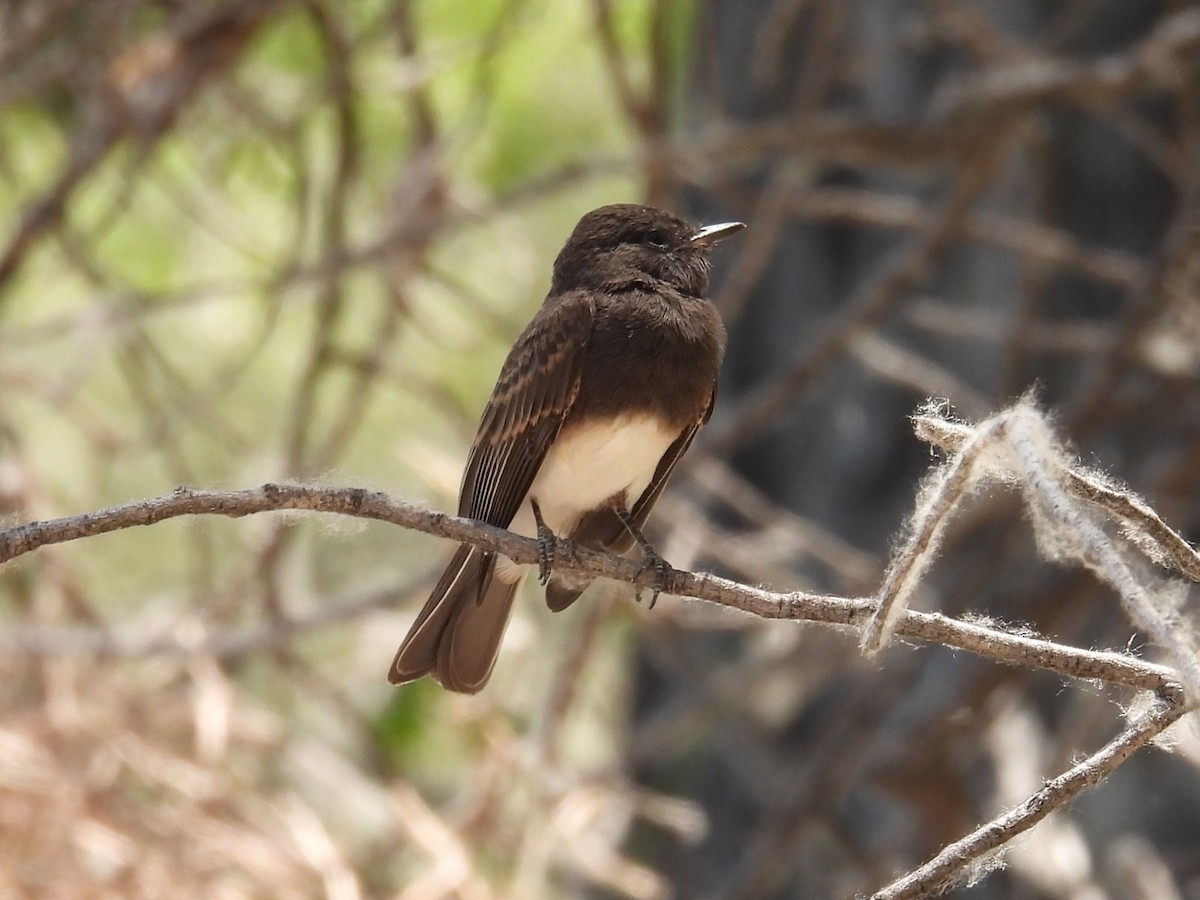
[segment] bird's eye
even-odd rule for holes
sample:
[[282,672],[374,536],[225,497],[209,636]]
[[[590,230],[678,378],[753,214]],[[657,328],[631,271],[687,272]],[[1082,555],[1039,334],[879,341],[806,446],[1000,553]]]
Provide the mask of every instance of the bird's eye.
[[668,239],[664,232],[657,230],[649,232],[646,236],[646,242],[655,247],[661,249],[666,249],[668,245]]

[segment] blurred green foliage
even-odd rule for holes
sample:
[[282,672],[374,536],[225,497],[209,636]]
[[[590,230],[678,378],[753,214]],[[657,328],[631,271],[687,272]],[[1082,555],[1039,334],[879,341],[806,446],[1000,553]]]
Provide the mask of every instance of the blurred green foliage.
[[[78,5],[30,37],[0,87],[0,254],[31,236],[11,275],[0,274],[0,499],[16,521],[66,515],[169,492],[178,485],[241,488],[291,478],[378,489],[452,511],[468,444],[507,347],[546,293],[553,257],[582,212],[605,203],[641,198],[637,124],[613,83],[611,51],[639,90],[648,90],[654,42],[650,6],[631,0],[608,4],[615,44],[606,51],[595,4],[546,0],[399,3],[374,0],[265,6],[260,20],[253,5],[124,1],[106,7]],[[325,783],[376,777],[377,805],[395,779],[410,780],[439,801],[471,787],[473,761],[504,748],[514,732],[535,732],[563,652],[534,638],[566,634],[539,603],[520,603],[488,704],[452,697],[430,682],[391,690],[384,681],[388,661],[450,547],[433,538],[373,523],[298,515],[172,521],[50,548],[10,566],[0,584],[0,608],[13,626],[92,631],[137,643],[187,635],[228,642],[267,637],[221,659],[233,737],[212,770],[247,807],[230,816],[260,826],[258,805],[292,791],[312,803],[345,846],[377,847],[379,820]],[[135,654],[132,660],[78,657],[89,684],[137,684],[133,695],[111,687],[105,698],[137,715],[147,743],[190,758],[187,718],[201,731],[207,661]],[[622,669],[614,664],[584,696],[600,714],[573,729],[562,745],[589,765],[605,766],[615,754]],[[383,893],[425,867],[419,854],[364,867],[364,882]],[[345,608],[359,611],[277,643],[269,635],[283,622]],[[689,19],[681,4],[671,4],[669,44],[680,66]],[[14,692],[36,697],[41,670],[31,663]],[[514,809],[526,808],[539,787],[514,786]],[[481,864],[503,870],[508,849],[491,848]],[[142,114],[178,91],[169,116]],[[327,763],[310,770],[298,761],[312,751]],[[114,787],[114,803],[137,799]]]
[[[5,414],[58,514],[162,492],[181,482],[240,486],[278,476],[299,379],[311,357],[325,247],[321,236],[341,142],[327,46],[308,11],[291,7],[270,18],[230,76],[211,88],[153,145],[126,139],[72,195],[64,227],[41,242],[5,294],[0,339],[9,366],[37,385],[10,394]],[[346,253],[367,252],[385,237],[418,141],[411,97],[421,91],[431,103],[444,175],[461,220],[435,236],[417,271],[401,273],[405,317],[345,452],[322,477],[329,481],[365,483],[451,507],[464,448],[507,343],[544,294],[552,256],[578,214],[600,203],[637,197],[633,172],[619,161],[631,145],[630,126],[612,93],[588,4],[494,1],[474,4],[412,4],[418,51],[402,56],[389,3],[349,3],[339,24],[350,53],[358,166],[346,196]],[[122,602],[177,584],[188,544],[246,526],[205,522],[83,543],[71,550],[101,602]],[[49,188],[86,126],[40,104],[36,97],[0,113],[3,162],[0,205],[19,212]],[[340,273],[343,310],[333,324],[332,344],[349,360],[368,349],[394,297],[397,273],[376,258],[353,262]],[[335,540],[313,549],[317,583],[341,584],[348,573],[386,581],[408,568],[409,557],[379,553],[380,544],[421,545],[416,558],[428,558],[430,539],[384,533],[371,540]],[[322,379],[310,420],[300,426],[319,442],[346,400],[354,374],[334,367]],[[629,51],[646,47],[648,19],[642,4],[617,4],[620,41]],[[503,198],[563,168],[607,165],[512,205]],[[235,557],[221,554],[221,565],[236,570]]]

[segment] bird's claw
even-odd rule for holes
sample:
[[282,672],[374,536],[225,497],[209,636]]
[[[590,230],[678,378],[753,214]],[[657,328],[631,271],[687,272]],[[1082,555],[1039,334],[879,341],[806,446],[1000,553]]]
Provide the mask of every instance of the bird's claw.
[[[648,608],[653,609],[658,597],[668,586],[671,575],[675,570],[653,547],[642,533],[636,521],[627,509],[619,505],[613,507],[613,511],[625,527],[643,553],[643,562],[638,572],[639,576],[652,566],[655,570],[656,575]],[[640,603],[641,590],[636,594]]]
[[536,501],[530,500],[537,527],[537,554],[539,583],[543,586],[548,585],[553,569],[557,547],[557,537],[544,521],[539,507]]
[[[644,558],[638,573],[639,576],[650,568],[655,569],[655,577],[651,597],[647,608],[653,610],[659,595],[665,591],[669,585],[670,578],[675,570],[667,561],[651,548],[643,547]],[[641,596],[641,589],[638,593],[639,603]]]

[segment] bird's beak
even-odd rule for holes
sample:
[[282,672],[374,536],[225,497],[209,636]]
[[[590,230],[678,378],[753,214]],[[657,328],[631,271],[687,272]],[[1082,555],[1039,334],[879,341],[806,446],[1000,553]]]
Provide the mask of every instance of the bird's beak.
[[745,228],[746,224],[739,222],[727,222],[701,227],[690,239],[689,244],[707,248],[712,246],[724,238]]

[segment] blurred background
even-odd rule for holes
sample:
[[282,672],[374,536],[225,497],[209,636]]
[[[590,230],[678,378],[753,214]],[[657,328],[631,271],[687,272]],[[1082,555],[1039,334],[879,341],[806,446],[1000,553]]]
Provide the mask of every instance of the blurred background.
[[[651,201],[702,222],[739,218],[751,228],[718,251],[714,292],[731,334],[717,411],[651,518],[651,536],[672,563],[775,588],[870,594],[934,457],[907,418],[929,396],[977,420],[1033,387],[1083,459],[1127,483],[1188,537],[1200,530],[1200,7],[1190,2],[1071,0],[477,0],[471,3],[367,0],[0,0],[0,505],[8,523],[72,514],[190,486],[242,488],[282,478],[367,487],[450,510],[475,424],[509,344],[545,296],[552,258],[579,216],[604,202]],[[551,617],[534,588],[520,602],[492,682],[478,697],[451,696],[429,681],[391,690],[385,668],[452,547],[429,536],[330,516],[177,521],[44,549],[0,570],[0,897],[838,898],[872,891],[1028,793],[1118,732],[1131,695],[931,648],[899,646],[865,661],[851,635],[665,598],[650,613],[618,585],[597,586],[570,611]],[[1185,728],[1172,755],[1151,747],[1009,851],[1008,866],[957,892],[969,898],[1200,898],[1200,740]],[[1000,487],[977,496],[952,530],[919,606],[1025,624],[1063,643],[1155,653],[1089,573],[1040,562],[1017,496]]]

